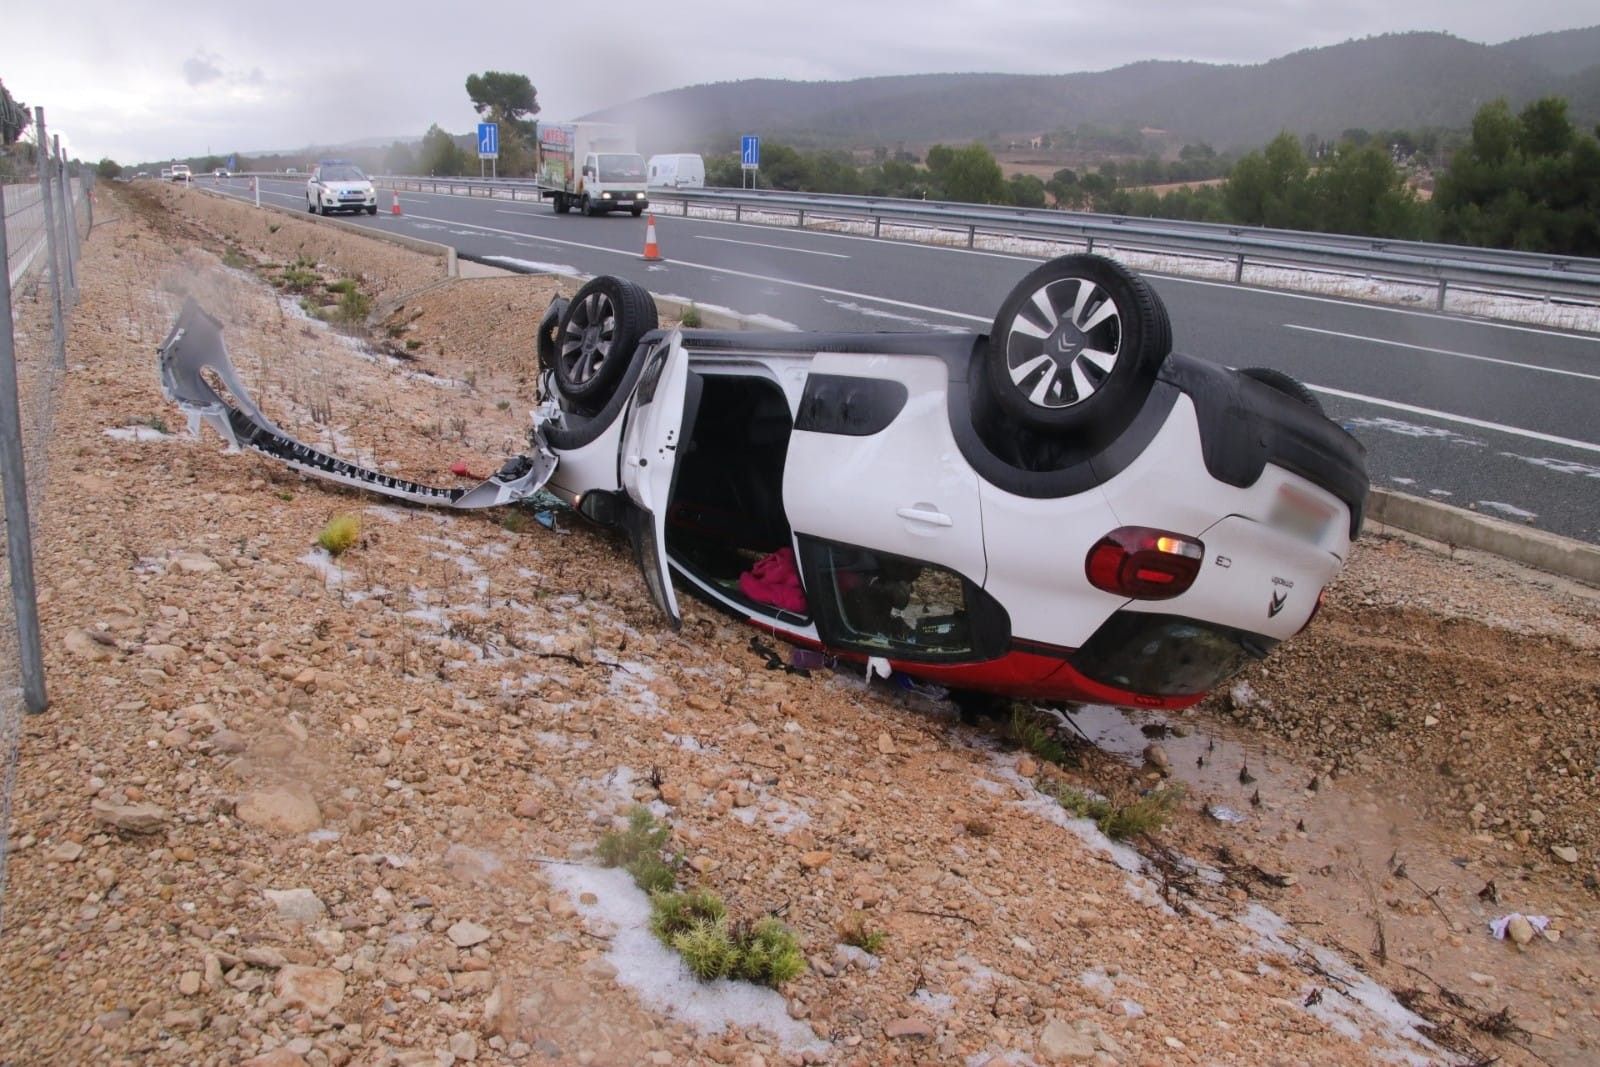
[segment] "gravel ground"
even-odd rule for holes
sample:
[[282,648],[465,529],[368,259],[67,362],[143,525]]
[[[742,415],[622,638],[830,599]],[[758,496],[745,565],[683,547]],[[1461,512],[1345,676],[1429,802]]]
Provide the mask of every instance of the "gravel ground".
[[[1420,1022],[1350,966],[1365,958],[1279,921],[1318,903],[1285,869],[1292,833],[1238,841],[1191,796],[1171,827],[1132,850],[1114,846],[1038,791],[1062,777],[1123,798],[1152,773],[1088,748],[1064,771],[1014,751],[995,730],[960,727],[951,708],[836,675],[769,672],[745,630],[691,601],[680,634],[661,627],[623,543],[554,514],[546,525],[389,507],[181,435],[156,386],[152,349],[188,293],[224,320],[234,360],[269,414],[297,433],[438,481],[453,462],[496,463],[525,426],[532,319],[560,283],[535,277],[435,284],[433,260],[294,219],[268,234],[261,214],[190,193],[116,191],[116,215],[85,246],[83,306],[75,320],[41,527],[39,571],[54,708],[25,724],[0,963],[0,1063],[236,1064],[675,1063],[1109,1063],[1360,1064],[1384,1056],[1442,1065],[1492,1053],[1532,1063],[1517,1045],[1474,1032],[1449,1034],[1450,1052],[1406,1032]],[[596,835],[641,801],[671,822],[691,879],[721,893],[738,915],[779,914],[804,944],[810,968],[768,999],[721,987],[698,990],[632,951],[626,893],[589,866]],[[1388,599],[1427,566],[1379,545],[1365,551],[1316,626],[1252,682],[1278,708],[1327,699],[1342,721],[1390,661],[1405,667],[1403,712],[1463,691],[1447,659],[1413,672],[1409,656],[1469,632],[1478,655],[1556,653],[1555,636],[1449,621],[1439,606]],[[259,279],[304,253],[325,277],[352,276],[389,308],[366,347],[306,316]],[[1340,721],[1326,759],[1352,781],[1444,750],[1359,741]],[[1316,721],[1246,703],[1245,717],[1289,740],[1274,762],[1290,766]],[[1588,951],[1551,980],[1593,983],[1593,928],[1568,913],[1563,952]],[[360,542],[335,562],[313,548],[318,529],[339,512],[360,517]],[[1515,720],[1550,698],[1582,718],[1580,669],[1504,712]],[[887,937],[876,957],[840,946],[838,925],[858,914]],[[475,337],[463,327],[492,312],[497,328]]]

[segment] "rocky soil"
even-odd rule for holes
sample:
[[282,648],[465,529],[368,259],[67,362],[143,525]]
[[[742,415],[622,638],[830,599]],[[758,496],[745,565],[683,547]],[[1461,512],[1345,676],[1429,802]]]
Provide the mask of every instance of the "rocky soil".
[[[1106,727],[1163,736],[1145,766],[1112,744],[1070,746],[1066,767],[1042,766],[993,726],[962,727],[950,705],[833,673],[772,671],[750,634],[691,600],[680,633],[660,625],[624,544],[559,512],[451,515],[387,506],[185,436],[157,387],[152,349],[188,294],[223,320],[235,362],[269,414],[296,434],[444,483],[454,462],[487,467],[519,447],[530,397],[532,323],[560,284],[540,277],[438,283],[436,260],[304,221],[167,189],[118,190],[87,245],[37,553],[54,707],[25,723],[0,950],[0,1061],[14,1064],[907,1063],[1295,1064],[1592,1061],[1598,927],[1581,878],[1592,868],[1594,643],[1560,622],[1577,597],[1391,541],[1368,542],[1313,630],[1270,660],[1236,702],[1142,732],[1117,715]],[[595,838],[638,802],[670,821],[691,881],[718,891],[739,915],[777,914],[804,943],[810,969],[776,993],[696,985],[640,946],[632,890],[592,866]],[[1169,828],[1126,848],[1067,814],[1040,790],[1066,781],[1122,799],[1210,759]],[[1458,901],[1411,891],[1461,846],[1463,877],[1497,874],[1507,899],[1554,916],[1550,933],[1517,945],[1492,941]],[[1370,839],[1415,851],[1412,871],[1375,861],[1363,883],[1341,877],[1355,844],[1309,858],[1396,776],[1444,822],[1373,824]],[[380,310],[360,341],[312,319],[263,280],[302,255],[327,279],[355,277]],[[323,523],[343,512],[360,517],[360,542],[335,561],[313,546]],[[1471,603],[1426,602],[1418,591],[1475,587],[1483,577],[1500,614],[1521,597],[1516,625]],[[886,935],[876,955],[841,944],[840,927],[856,921]],[[1373,952],[1370,913],[1394,947]],[[1542,851],[1556,843],[1579,851],[1571,865]],[[507,332],[464,333],[488,314]]]

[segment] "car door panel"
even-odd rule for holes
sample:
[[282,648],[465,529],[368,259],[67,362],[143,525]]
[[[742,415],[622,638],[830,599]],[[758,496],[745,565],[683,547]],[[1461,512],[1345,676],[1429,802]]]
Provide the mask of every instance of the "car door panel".
[[[811,366],[811,376],[863,379],[863,401],[883,392],[881,383],[901,383],[907,399],[876,432],[862,434],[860,422],[829,432],[805,429],[804,411],[790,440],[783,487],[784,505],[794,532],[833,542],[860,546],[942,565],[982,586],[987,569],[977,475],[963,458],[951,432],[946,407],[947,366],[937,358],[899,355],[874,357],[844,353],[818,353]],[[865,423],[869,429],[884,421],[876,418]]]

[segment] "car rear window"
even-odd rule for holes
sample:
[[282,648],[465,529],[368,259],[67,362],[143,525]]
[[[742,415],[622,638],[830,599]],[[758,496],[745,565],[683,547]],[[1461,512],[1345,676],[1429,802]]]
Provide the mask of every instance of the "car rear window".
[[1129,611],[1121,611],[1112,616],[1070,659],[1072,667],[1092,680],[1143,694],[1167,696],[1197,694],[1211,690],[1255,660],[1264,659],[1278,641],[1251,632],[1177,616]]

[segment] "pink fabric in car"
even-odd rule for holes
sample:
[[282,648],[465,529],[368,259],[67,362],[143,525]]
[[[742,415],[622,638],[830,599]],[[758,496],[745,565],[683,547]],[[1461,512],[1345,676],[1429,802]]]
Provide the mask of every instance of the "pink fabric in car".
[[739,588],[744,595],[757,602],[772,605],[786,611],[804,615],[807,610],[807,603],[800,580],[792,548],[785,547],[761,559],[749,570],[740,575]]

